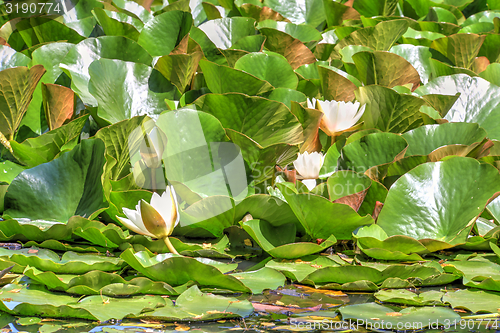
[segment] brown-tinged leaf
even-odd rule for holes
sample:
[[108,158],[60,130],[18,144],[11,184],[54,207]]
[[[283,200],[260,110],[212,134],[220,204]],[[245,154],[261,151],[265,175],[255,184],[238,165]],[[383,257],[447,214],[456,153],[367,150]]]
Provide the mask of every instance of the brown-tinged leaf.
[[7,42],[3,37],[0,37],[0,45],[10,46]]
[[357,86],[348,79],[330,69],[326,68],[322,66],[318,66],[318,72],[320,76],[320,80],[322,92],[325,100],[346,101],[344,102],[352,101],[355,97],[354,91],[357,89]]
[[69,121],[73,118],[74,112],[74,99],[75,95],[72,89],[60,85],[47,83],[48,84],[42,83],[42,87],[43,105],[49,129],[52,130],[61,127],[64,123]]
[[38,250],[36,249],[30,249],[29,248],[28,253],[32,254],[33,253],[38,253]]
[[191,83],[192,79],[198,68],[198,64],[203,55],[201,52],[196,52],[191,54],[177,54],[162,56],[155,65],[155,68],[166,78],[179,89],[181,93],[185,92]]
[[13,289],[7,292],[14,293],[19,293],[22,289],[23,288],[19,288],[17,289]]
[[373,213],[372,214],[372,218],[376,221],[379,215],[381,210],[382,210],[384,204],[382,202],[378,201],[376,201]]
[[435,49],[447,57],[455,66],[465,68],[470,68],[480,49],[485,39],[486,35],[480,35],[468,33],[466,34],[456,34],[434,40],[431,44],[431,48]]
[[341,198],[337,199],[332,202],[336,203],[340,203],[348,205],[356,211],[358,211],[367,194],[367,190],[365,190],[360,192],[345,196]]
[[365,85],[376,84],[390,88],[407,84],[412,84],[412,92],[420,85],[420,76],[414,67],[404,58],[396,54],[384,51],[375,51],[371,52],[365,51],[356,53],[352,57],[361,79]]
[[479,57],[476,57],[473,62],[471,68],[476,74],[478,74],[484,71],[490,63],[490,62],[487,57],[483,56]]
[[[292,101],[291,104],[291,111],[297,118],[301,124],[303,131],[304,141],[300,147],[300,153],[309,152],[309,153],[321,150],[321,145],[318,132],[323,114],[323,112],[315,109],[311,109],[302,107],[299,103]],[[293,180],[295,184],[295,176]]]
[[263,21],[269,19],[276,21],[282,21],[291,22],[285,18],[279,13],[266,6],[261,7],[248,3],[244,3],[239,9],[241,16],[254,18],[258,22]]
[[330,1],[324,1],[324,6],[327,22],[328,27],[340,26],[344,20],[359,20],[360,16],[359,12],[350,6],[346,5],[348,3],[342,4],[340,2]]
[[179,54],[187,54],[188,49],[188,45],[189,39],[190,39],[189,34],[186,34],[175,48],[171,51],[170,55]]
[[245,239],[244,242],[245,245],[248,246],[252,246],[252,243],[250,239]]
[[286,181],[291,182],[295,184],[296,180],[296,170],[290,170],[282,169],[280,166],[276,166],[276,171],[282,175]]
[[270,51],[278,53],[285,57],[294,70],[303,65],[313,63],[317,60],[311,50],[304,45],[301,41],[283,32],[270,28],[260,28],[260,32],[267,37],[265,43],[265,47],[269,49]]

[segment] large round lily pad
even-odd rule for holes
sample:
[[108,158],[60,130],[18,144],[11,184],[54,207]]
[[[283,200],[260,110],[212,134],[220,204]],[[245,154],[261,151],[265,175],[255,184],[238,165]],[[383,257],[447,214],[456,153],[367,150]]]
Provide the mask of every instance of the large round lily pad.
[[390,189],[383,208],[378,218],[378,224],[389,236],[398,235],[405,235],[418,239],[431,239],[449,242],[453,241],[482,211],[490,199],[500,187],[500,176],[497,169],[488,164],[481,164],[472,158],[456,157],[445,161],[421,164],[410,171],[397,180]]

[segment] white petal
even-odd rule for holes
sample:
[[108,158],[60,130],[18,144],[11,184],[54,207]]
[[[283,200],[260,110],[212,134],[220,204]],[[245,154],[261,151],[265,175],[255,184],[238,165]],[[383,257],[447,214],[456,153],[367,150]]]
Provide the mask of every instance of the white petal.
[[311,99],[313,100],[307,99],[307,102],[308,108],[313,109],[317,108],[316,107],[316,99],[314,98]]
[[305,179],[301,181],[308,189],[310,191],[316,187],[316,179]]
[[173,186],[170,186],[171,194],[174,199],[176,214],[176,221],[174,227],[177,226],[180,220],[180,216],[179,211],[177,197],[175,190]]
[[156,237],[147,231],[144,231],[138,228],[131,220],[117,216],[116,216],[121,222],[121,223],[129,229],[139,234],[147,235],[152,237]]
[[129,228],[132,230],[136,232],[136,233],[152,235],[146,228],[143,223],[141,214],[140,209],[140,204],[136,205],[136,210],[131,210],[123,207],[123,211],[135,228]]
[[151,204],[158,212],[162,217],[167,224],[170,222],[171,218],[171,210],[170,212],[171,203],[170,198],[168,192],[168,186],[166,190],[161,196],[154,192],[151,200]]
[[296,161],[293,162],[294,166],[296,170],[302,177],[311,179],[315,179],[319,177],[319,172],[322,166],[324,159],[323,154],[316,152],[310,153],[306,152],[299,155]]

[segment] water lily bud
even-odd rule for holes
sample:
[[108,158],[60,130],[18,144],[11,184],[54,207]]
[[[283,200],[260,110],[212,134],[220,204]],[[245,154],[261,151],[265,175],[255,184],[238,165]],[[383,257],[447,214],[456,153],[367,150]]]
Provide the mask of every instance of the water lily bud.
[[140,153],[143,160],[149,168],[157,168],[161,167],[163,153],[166,146],[167,139],[163,132],[159,129],[157,127],[153,127],[149,133],[146,133],[143,141],[140,146]]

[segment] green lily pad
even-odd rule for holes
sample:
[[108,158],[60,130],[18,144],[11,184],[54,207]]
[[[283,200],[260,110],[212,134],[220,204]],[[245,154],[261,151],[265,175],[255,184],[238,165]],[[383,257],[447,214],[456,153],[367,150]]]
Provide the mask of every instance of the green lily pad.
[[106,10],[99,8],[94,8],[92,12],[95,17],[96,17],[97,21],[104,31],[105,35],[110,36],[123,36],[131,39],[137,41],[139,36],[139,32],[144,28],[144,24],[138,19],[124,13],[122,13]]
[[[164,99],[173,99],[175,92],[177,89],[158,72],[150,67],[143,64],[130,62],[114,59],[99,59],[92,63],[88,68],[90,78],[88,86],[89,93],[93,95],[98,104],[98,116],[111,124],[137,116],[146,114],[155,118],[163,111],[167,109]],[[143,99],[143,103],[136,102]]]
[[143,277],[138,277],[128,280],[123,279],[120,275],[98,271],[91,271],[82,275],[64,274],[58,274],[48,271],[44,272],[32,267],[27,266],[23,273],[34,281],[44,285],[50,290],[57,291],[64,291],[69,294],[88,295],[105,295],[114,297],[141,294],[170,295],[178,295],[181,288],[174,288],[163,282],[155,282]]
[[319,269],[309,274],[304,280],[305,281],[324,288],[346,290],[376,290],[379,288],[408,288],[413,285],[414,287],[419,286],[444,285],[453,282],[459,277],[453,274],[442,273],[438,268],[424,266],[420,264],[408,265],[396,265],[387,266],[382,270],[366,266],[356,266],[350,265],[334,267],[327,267]]
[[259,294],[263,292],[263,290],[268,289],[275,290],[280,287],[284,286],[286,279],[284,275],[278,271],[274,269],[268,267],[264,267],[256,271],[249,271],[238,273],[233,273],[230,275],[235,277],[242,282],[251,290],[253,294]]
[[424,254],[429,253],[429,250],[420,242],[408,236],[396,235],[389,237],[387,235],[383,229],[377,225],[372,225],[363,227],[355,231],[353,235],[356,240],[359,247],[367,255],[380,260],[393,260],[416,261],[423,261],[419,254]]
[[281,271],[285,276],[293,281],[301,282],[303,280],[310,274],[315,271],[323,267],[331,267],[340,266],[337,262],[327,257],[322,256],[318,256],[311,261],[297,260],[293,261],[289,260],[284,260],[274,259],[266,263],[266,267],[272,268],[276,270]]
[[394,14],[396,10],[398,2],[394,0],[386,0],[378,2],[374,2],[367,0],[356,0],[353,4],[353,8],[357,10],[360,14],[367,17],[378,16],[390,16]]
[[360,138],[360,139],[348,144],[342,148],[342,155],[339,161],[339,165],[341,169],[349,169],[359,173],[364,173],[369,169],[376,166],[392,162],[400,158],[404,153],[408,143],[399,135],[391,133],[372,133]]
[[[138,38],[138,44],[144,48],[151,56],[162,56],[167,55],[174,49],[177,44],[190,30],[193,20],[191,14],[188,12],[174,10],[160,14],[149,20],[145,24]],[[158,39],[163,42],[158,43]]]
[[420,95],[439,94],[454,95],[460,92],[460,96],[451,108],[444,118],[450,122],[463,122],[476,123],[487,131],[489,139],[500,139],[500,128],[496,125],[498,124],[497,117],[498,112],[496,112],[500,107],[497,96],[500,96],[500,87],[492,84],[480,77],[473,77],[463,74],[456,74],[454,75],[435,78],[426,85],[417,89],[415,92]]
[[[84,40],[71,49],[69,51],[61,63],[60,66],[71,79],[71,88],[80,98],[84,103],[93,106],[97,106],[97,100],[90,94],[88,86],[90,78],[89,67],[92,62],[101,58],[112,59],[116,59],[148,65],[152,64],[152,58],[141,46],[131,39],[119,36],[104,36],[96,38],[89,38]],[[122,51],[127,49],[127,53]]]
[[373,295],[381,302],[402,304],[406,305],[415,306],[442,305],[443,305],[442,299],[445,294],[444,292],[436,291],[430,291],[424,292],[417,294],[409,290],[401,289],[392,289],[388,290],[380,290]]
[[171,301],[165,301],[165,306],[158,308],[151,312],[144,313],[141,318],[176,321],[181,320],[189,321],[198,320],[212,320],[230,318],[246,317],[253,313],[253,306],[248,300],[242,300],[232,297],[226,297],[210,294],[205,294],[200,291],[197,286],[193,286],[178,297],[174,306]]
[[298,79],[292,68],[284,57],[280,55],[271,53],[250,53],[238,59],[235,64],[234,68],[251,74],[259,78],[268,82],[273,86],[277,88],[284,88],[297,89]]
[[322,251],[336,243],[336,239],[333,235],[320,244],[305,242],[295,242],[295,224],[286,224],[278,227],[274,227],[269,223],[263,220],[250,220],[243,223],[242,224],[243,229],[248,232],[251,237],[258,243],[261,248],[272,256],[276,258],[292,259],[299,258]]
[[[447,242],[460,241],[459,235],[482,211],[500,184],[500,178],[496,170],[489,165],[482,165],[474,159],[459,157],[455,157],[443,162],[425,163],[416,167],[397,180],[390,189],[383,208],[378,218],[377,224],[390,236],[401,235],[412,237],[418,240],[429,239]],[[456,193],[452,198],[442,193]],[[455,216],[457,211],[461,211],[459,216]],[[462,238],[467,235],[462,234]]]
[[256,194],[247,197],[236,206],[235,221],[241,220],[248,212],[255,219],[268,221],[272,226],[278,227],[285,224],[291,223],[300,224],[287,203],[273,196],[262,194]]
[[301,42],[306,43],[313,41],[318,41],[322,39],[321,33],[309,25],[305,25],[295,24],[287,22],[281,21],[277,21],[270,19],[266,19],[268,20],[260,21],[257,25],[257,29],[263,28],[263,27],[275,29],[284,32],[288,34],[294,38],[299,39]]
[[411,329],[415,330],[425,328],[429,326],[434,327],[438,327],[460,321],[460,315],[448,308],[442,307],[424,307],[416,308],[412,307],[406,308],[397,313],[391,308],[374,303],[366,303],[344,306],[339,309],[344,321],[351,320],[356,320],[356,322],[362,322],[366,328],[387,329]]
[[484,291],[462,290],[458,290],[454,291],[449,291],[444,294],[443,298],[443,302],[448,303],[455,309],[465,309],[475,313],[479,312],[496,313],[499,311],[500,297],[497,293]]
[[341,198],[347,196],[367,190],[371,186],[372,182],[367,176],[348,170],[341,170],[334,173],[329,177],[327,182],[329,195],[331,201],[333,201]]
[[120,256],[132,267],[146,276],[156,281],[163,281],[175,287],[179,286],[191,281],[203,287],[215,288],[223,290],[231,290],[237,292],[250,292],[250,289],[237,279],[229,275],[225,275],[217,268],[209,264],[204,263],[192,258],[178,256],[174,256],[170,254],[164,254],[152,257],[146,252],[142,252],[134,253],[132,249],[127,249]]
[[34,167],[41,164],[46,163],[52,160],[65,149],[73,149],[89,116],[83,116],[72,121],[62,126],[34,138],[30,138],[20,143],[12,140],[10,143],[13,150],[13,154],[19,162],[29,167]]
[[[72,215],[79,215],[85,217],[91,217],[105,208],[100,177],[104,163],[104,144],[100,139],[94,140],[84,140],[70,151],[60,154],[58,158],[52,161],[21,172],[11,184],[5,197],[6,214],[12,217],[18,217],[36,219],[52,219],[57,221],[66,222]],[[53,180],[56,176],[57,181]],[[69,182],[72,186],[68,187]]]
[[348,45],[359,45],[366,46],[379,51],[388,51],[398,39],[404,34],[408,27],[408,22],[403,19],[398,20],[384,21],[372,27],[367,27],[353,32],[343,39],[335,46],[335,50],[339,51]]
[[493,63],[489,65],[488,65],[486,69],[480,73],[479,72],[479,76],[493,84],[500,86],[500,64],[498,63]]
[[258,95],[268,91],[272,90],[272,85],[269,83],[253,75],[247,73],[227,66],[221,65],[202,59],[199,63],[200,68],[203,70],[205,80],[207,85],[211,92],[219,94],[230,92],[237,92],[249,95]]
[[420,108],[425,102],[424,100],[414,96],[405,94],[400,94],[393,90],[385,87],[374,85],[369,86],[360,87],[356,94],[358,101],[363,104],[367,104],[366,109],[362,117],[366,128],[377,128],[383,131],[398,133],[404,132],[422,125],[423,121],[419,112]]
[[127,316],[137,316],[145,310],[152,310],[159,306],[164,306],[165,302],[161,296],[139,296],[128,298],[109,298],[103,299],[100,295],[88,296],[82,299],[78,297],[69,296],[62,294],[49,292],[43,289],[37,289],[20,285],[10,284],[1,289],[8,296],[0,300],[0,308],[1,310],[14,315],[33,316],[43,316],[59,318],[79,318],[83,319],[105,321],[111,319],[121,319]]
[[449,145],[454,145],[458,144],[465,145],[471,145],[475,143],[480,143],[487,135],[486,131],[476,124],[470,123],[445,123],[438,125],[426,125],[407,132],[402,135],[409,144],[405,156],[418,155],[427,155],[429,154],[438,148]]
[[259,97],[246,96],[242,94],[231,93],[227,94],[206,94],[195,101],[197,108],[218,118],[224,128],[228,128],[240,132],[244,134],[265,148],[271,145],[280,143],[297,144],[302,142],[302,127],[296,118],[284,104]]
[[299,91],[293,89],[285,88],[276,88],[271,93],[263,95],[268,99],[276,101],[284,104],[290,109],[292,109],[292,102],[302,103],[306,102],[307,98],[305,94]]
[[81,253],[90,253],[88,252],[97,253],[104,253],[108,250],[106,248],[98,246],[86,244],[65,243],[55,240],[49,239],[42,242],[38,243],[34,241],[29,241],[23,244],[23,247],[27,248],[29,247],[42,248],[57,251],[71,251]]
[[373,218],[369,215],[362,217],[355,212],[352,208],[347,205],[338,203],[333,203],[323,197],[309,193],[305,194],[295,193],[282,184],[277,184],[278,187],[309,236],[314,239],[320,238],[327,239],[333,234],[336,239],[345,240],[350,239],[354,230],[363,225],[373,224]]
[[457,261],[447,262],[443,266],[445,271],[463,276],[463,284],[470,287],[495,291],[500,291],[500,265],[494,263],[489,261],[471,260],[466,261]]

